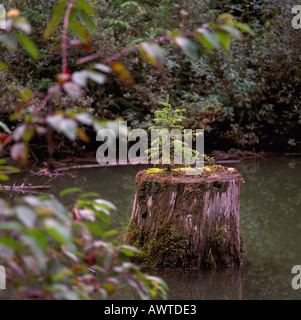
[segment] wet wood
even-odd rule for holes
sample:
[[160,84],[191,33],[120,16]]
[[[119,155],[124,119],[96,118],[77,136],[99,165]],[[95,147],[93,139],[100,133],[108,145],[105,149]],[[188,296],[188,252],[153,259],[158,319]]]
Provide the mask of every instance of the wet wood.
[[192,177],[184,176],[180,177],[156,174],[146,174],[145,170],[139,173],[136,178],[136,191],[128,234],[126,240],[128,244],[134,245],[146,252],[144,256],[136,256],[136,262],[150,267],[167,268],[181,267],[186,268],[217,268],[235,265],[241,265],[243,261],[243,244],[240,227],[240,196],[243,179],[236,169],[230,168],[226,173],[214,173],[206,177]]

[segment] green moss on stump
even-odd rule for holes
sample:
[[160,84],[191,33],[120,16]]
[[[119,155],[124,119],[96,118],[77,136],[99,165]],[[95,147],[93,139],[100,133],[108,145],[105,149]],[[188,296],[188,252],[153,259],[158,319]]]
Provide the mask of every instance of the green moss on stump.
[[171,224],[170,222],[164,223],[157,229],[153,232],[147,234],[143,231],[134,226],[130,226],[128,232],[128,238],[130,243],[144,252],[144,254],[136,254],[132,259],[132,261],[143,266],[144,267],[157,269],[168,268],[181,268],[185,267],[189,242],[185,235],[171,230]]

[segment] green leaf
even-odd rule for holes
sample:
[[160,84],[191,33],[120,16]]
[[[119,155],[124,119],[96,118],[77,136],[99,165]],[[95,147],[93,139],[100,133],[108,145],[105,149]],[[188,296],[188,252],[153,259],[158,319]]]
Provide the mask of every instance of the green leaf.
[[22,137],[23,141],[28,142],[32,139],[35,133],[35,130],[33,125],[23,124],[16,128],[13,134],[13,137],[15,141],[17,141],[21,140]]
[[49,37],[51,37],[57,29],[62,20],[63,17],[61,16],[54,16],[48,23],[46,27],[43,32],[43,35],[44,41],[47,41]]
[[0,244],[11,248],[18,252],[22,252],[24,249],[21,243],[20,242],[15,240],[10,237],[3,237],[1,238],[0,239]]
[[161,68],[163,64],[164,56],[162,49],[156,44],[149,43],[145,42],[144,42],[140,44],[139,48],[142,55],[147,61],[151,63],[152,66],[158,69],[160,69]]
[[37,218],[33,210],[32,211],[29,207],[22,205],[18,205],[20,206],[16,206],[14,209],[19,220],[23,223],[25,227],[29,228],[33,228],[37,219]]
[[6,133],[10,134],[11,132],[11,131],[8,127],[4,122],[0,121],[0,126]]
[[46,219],[44,223],[44,227],[48,234],[50,235],[60,243],[63,244],[68,244],[71,240],[71,233],[69,229],[64,225],[53,219]]
[[77,22],[72,22],[68,24],[68,29],[74,31],[77,36],[81,39],[83,43],[88,44],[90,43],[89,34],[88,29],[87,31],[86,27],[81,24]]
[[234,25],[243,31],[244,31],[252,35],[254,35],[254,33],[250,27],[246,24],[243,24],[239,22],[235,22]]
[[23,235],[22,238],[23,242],[29,247],[33,254],[36,258],[39,264],[40,268],[44,269],[46,265],[46,259],[43,248],[41,246],[39,242],[33,237],[29,235]]
[[198,28],[197,31],[198,33],[195,35],[196,39],[200,41],[204,46],[207,50],[211,50],[215,48],[220,48],[220,44],[219,40],[217,36],[214,32],[210,32],[205,29],[201,28]]
[[28,234],[33,238],[34,238],[41,248],[46,249],[47,247],[47,239],[46,235],[43,230],[37,229],[32,229],[28,231]]
[[108,224],[111,224],[111,222],[109,218],[107,213],[103,210],[96,210],[94,211],[96,216],[97,216],[104,222]]
[[93,204],[95,204],[99,207],[101,207],[111,210],[111,209],[113,210],[117,210],[116,206],[112,203],[109,201],[101,199],[95,199],[97,200],[93,201]]
[[93,222],[85,221],[83,223],[92,233],[101,237],[103,237],[104,233],[104,231],[100,226]]
[[88,1],[82,0],[77,0],[75,4],[74,3],[74,7],[79,9],[85,12],[86,14],[95,15],[96,13],[95,9],[90,5]]
[[197,48],[192,41],[185,37],[179,36],[177,37],[175,37],[174,41],[182,50],[187,56],[189,58],[192,60],[196,60],[198,59],[198,55]]
[[60,0],[57,5],[53,8],[53,16],[58,17],[64,17],[66,9],[66,5],[68,1],[69,0]]
[[17,49],[17,42],[14,37],[7,35],[0,35],[0,43],[1,43],[8,49],[14,51]]
[[20,223],[11,221],[12,222],[1,222],[0,226],[0,230],[5,230],[12,231],[14,230],[21,231],[23,227],[22,226]]
[[150,276],[146,275],[146,279],[152,281],[153,284],[157,284],[156,283],[162,287],[167,291],[169,290],[168,286],[165,281],[160,278],[154,276]]
[[29,39],[26,35],[22,34],[15,34],[16,38],[21,42],[24,48],[24,49],[32,58],[37,59],[39,58],[39,53],[37,48],[34,43],[33,43],[31,39]]
[[231,38],[229,34],[227,32],[221,31],[217,31],[216,34],[219,39],[220,42],[223,49],[226,49],[224,50],[229,51],[231,42]]
[[132,256],[136,253],[137,254],[143,254],[143,251],[142,251],[135,247],[128,245],[124,245],[120,246],[122,252],[128,256]]
[[94,198],[99,196],[99,194],[95,192],[91,192],[87,193],[84,193],[79,195],[79,198],[83,199],[84,198]]
[[85,25],[91,34],[95,29],[95,23],[91,17],[83,11],[81,11],[80,14],[85,24]]
[[28,142],[34,137],[35,133],[35,129],[33,125],[30,125],[26,126],[25,130],[22,135],[23,141]]
[[4,71],[8,71],[8,67],[4,62],[0,61],[0,69],[2,69]]
[[104,236],[104,238],[110,237],[115,235],[120,233],[118,232],[120,231],[115,230],[111,230],[106,232],[105,232],[103,236]]
[[8,181],[9,179],[9,177],[5,174],[0,172],[0,181]]
[[20,172],[20,169],[10,166],[0,166],[0,170],[14,172]]
[[222,31],[226,31],[227,32],[232,36],[238,39],[239,40],[241,40],[243,36],[238,29],[234,28],[233,26],[225,25],[221,25],[220,28]]
[[59,202],[53,199],[47,199],[43,200],[43,205],[44,205],[50,209],[57,218],[64,222],[68,222],[69,218],[68,219],[67,211],[63,205]]
[[70,189],[66,189],[62,191],[61,191],[59,195],[62,197],[66,195],[72,193],[79,192],[82,190],[79,188],[68,188]]
[[219,18],[220,20],[226,23],[229,21],[231,21],[235,18],[234,17],[232,14],[228,13],[224,13],[220,15]]

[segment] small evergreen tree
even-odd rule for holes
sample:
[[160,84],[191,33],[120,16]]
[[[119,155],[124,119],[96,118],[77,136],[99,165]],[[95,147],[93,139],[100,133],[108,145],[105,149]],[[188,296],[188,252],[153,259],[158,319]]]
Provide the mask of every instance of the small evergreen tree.
[[[177,109],[173,110],[172,106],[169,102],[169,95],[167,95],[166,102],[158,102],[165,107],[161,110],[155,111],[155,117],[154,122],[157,124],[148,128],[151,129],[158,129],[162,136],[161,138],[159,137],[152,141],[151,148],[146,151],[151,159],[152,156],[158,157],[159,159],[155,164],[161,165],[167,162],[170,158],[170,163],[167,168],[169,172],[175,164],[175,159],[184,159],[184,153],[186,156],[185,160],[192,161],[196,157],[200,156],[199,152],[189,147],[187,143],[183,141],[184,133],[184,127],[179,124],[186,118],[180,114],[186,111],[185,109]],[[168,145],[166,144],[170,144],[170,153],[169,157],[163,154],[163,149]],[[171,136],[165,133],[170,133],[171,131],[177,129],[179,133]],[[189,133],[195,138],[197,134],[195,133]],[[186,134],[186,137],[190,139],[189,134]],[[190,155],[190,159],[187,159],[187,155]],[[189,166],[189,164],[185,162],[185,166]]]

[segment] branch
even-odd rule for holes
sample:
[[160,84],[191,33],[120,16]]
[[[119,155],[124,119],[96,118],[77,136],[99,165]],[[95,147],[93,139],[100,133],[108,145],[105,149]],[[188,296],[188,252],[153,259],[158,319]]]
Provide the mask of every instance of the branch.
[[0,190],[11,191],[23,191],[40,190],[47,190],[52,188],[52,186],[50,185],[32,186],[24,186],[26,185],[16,186],[14,185],[10,186],[0,185]]
[[62,73],[66,73],[65,72],[67,65],[67,48],[68,40],[67,36],[69,20],[71,11],[73,7],[76,0],[71,0],[67,7],[66,13],[65,15],[63,27],[62,42]]
[[[126,55],[131,52],[134,51],[139,48],[141,43],[140,43],[125,49],[105,59],[103,62],[109,65],[112,61],[120,59],[122,56]],[[98,59],[96,58],[100,58],[101,54],[99,53],[95,53],[95,54],[78,59],[76,63],[81,64],[89,62]],[[148,40],[148,42],[155,43],[162,43],[167,42],[173,40],[175,36],[165,36],[157,38]],[[186,37],[193,36],[199,32],[196,31],[192,31],[188,32],[184,32],[179,36]]]

